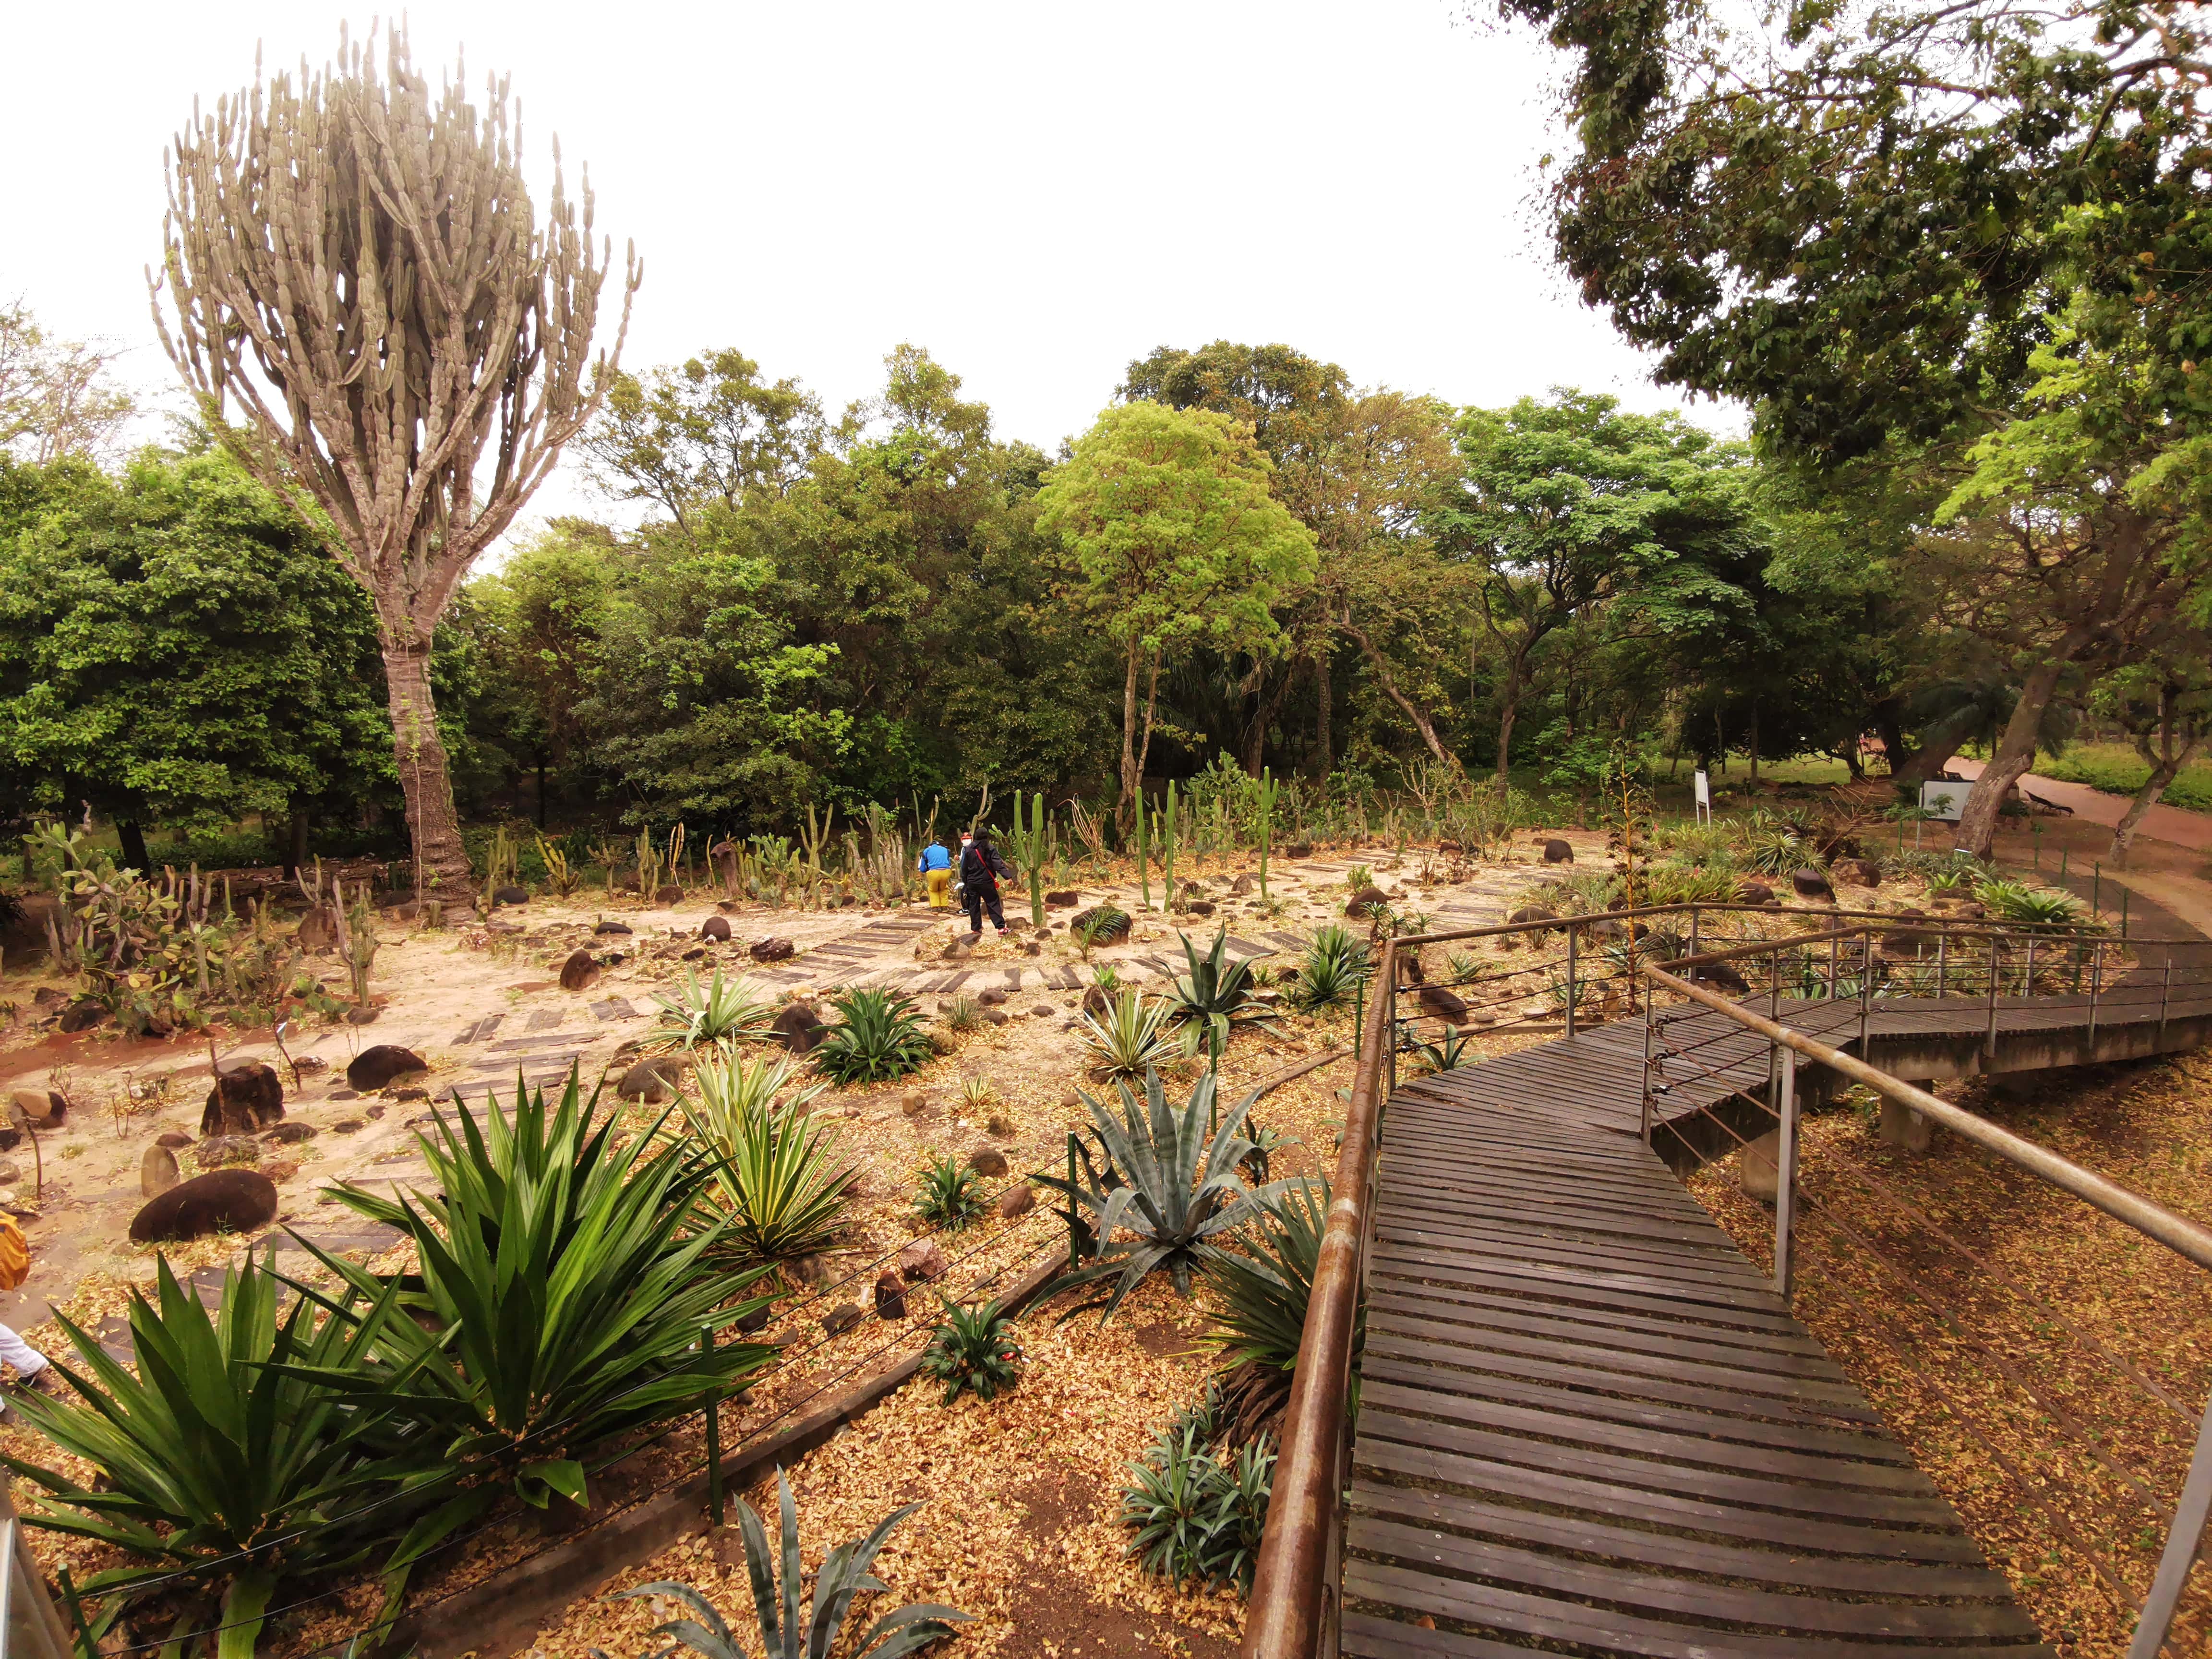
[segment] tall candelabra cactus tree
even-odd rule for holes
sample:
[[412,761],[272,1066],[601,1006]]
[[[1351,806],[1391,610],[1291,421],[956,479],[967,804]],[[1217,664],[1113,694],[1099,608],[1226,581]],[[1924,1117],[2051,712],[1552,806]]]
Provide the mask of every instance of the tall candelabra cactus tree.
[[586,173],[579,214],[556,167],[549,210],[541,222],[523,177],[507,82],[492,80],[482,107],[468,100],[460,70],[435,92],[413,66],[404,30],[391,29],[382,45],[341,42],[337,62],[319,73],[274,76],[197,115],[171,150],[162,264],[149,276],[165,347],[212,427],[253,475],[284,499],[313,505],[336,558],[368,592],[375,612],[417,877],[452,890],[471,884],[432,696],[429,655],[434,626],[473,560],[514,519],[592,413],[618,356],[641,265],[629,250],[614,352],[592,356],[611,246],[592,247],[592,198]]

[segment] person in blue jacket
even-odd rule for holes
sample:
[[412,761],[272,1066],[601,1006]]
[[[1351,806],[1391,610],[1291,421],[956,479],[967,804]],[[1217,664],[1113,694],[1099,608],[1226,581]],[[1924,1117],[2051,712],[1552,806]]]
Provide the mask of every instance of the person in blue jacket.
[[930,908],[951,908],[951,857],[947,848],[939,842],[933,841],[922,849],[916,867],[925,876]]

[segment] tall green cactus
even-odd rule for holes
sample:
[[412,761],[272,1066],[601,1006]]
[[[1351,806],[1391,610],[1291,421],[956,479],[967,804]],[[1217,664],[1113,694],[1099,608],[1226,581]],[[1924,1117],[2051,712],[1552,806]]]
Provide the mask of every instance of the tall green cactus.
[[1259,864],[1259,892],[1263,902],[1268,898],[1267,882],[1272,837],[1272,817],[1277,793],[1277,787],[1273,781],[1271,769],[1263,767],[1261,779],[1255,792],[1258,810],[1257,834]]
[[1136,804],[1135,823],[1135,853],[1143,907],[1149,912],[1152,904],[1148,853],[1147,824],[1149,811],[1140,794]]
[[1176,899],[1174,869],[1177,836],[1177,793],[1175,781],[1171,778],[1167,784],[1163,823],[1164,907],[1171,911],[1174,907]]
[[1030,888],[1033,926],[1042,932],[1045,919],[1042,866],[1049,848],[1046,821],[1046,807],[1042,790],[1031,795],[1030,811],[1025,818],[1020,791],[1015,791],[1013,804],[1013,827],[1010,836]]

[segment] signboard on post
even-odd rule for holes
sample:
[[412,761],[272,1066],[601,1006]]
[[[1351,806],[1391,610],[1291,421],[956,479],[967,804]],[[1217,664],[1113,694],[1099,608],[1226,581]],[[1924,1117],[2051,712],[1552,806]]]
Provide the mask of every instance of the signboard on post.
[[1711,785],[1708,773],[1701,768],[1693,773],[1693,785],[1697,822],[1711,823]]
[[1955,823],[1960,821],[1972,786],[1970,782],[1946,780],[1924,782],[1921,788],[1921,807],[1936,821]]

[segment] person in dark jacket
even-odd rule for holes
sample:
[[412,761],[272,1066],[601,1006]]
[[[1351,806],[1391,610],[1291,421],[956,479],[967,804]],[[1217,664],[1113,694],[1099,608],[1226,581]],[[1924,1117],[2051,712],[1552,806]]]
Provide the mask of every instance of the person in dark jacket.
[[1000,877],[1012,880],[1015,872],[995,849],[988,830],[978,830],[971,839],[964,840],[960,856],[959,871],[963,902],[970,921],[972,934],[981,935],[982,913],[986,908],[1000,937],[1007,933],[997,882]]

